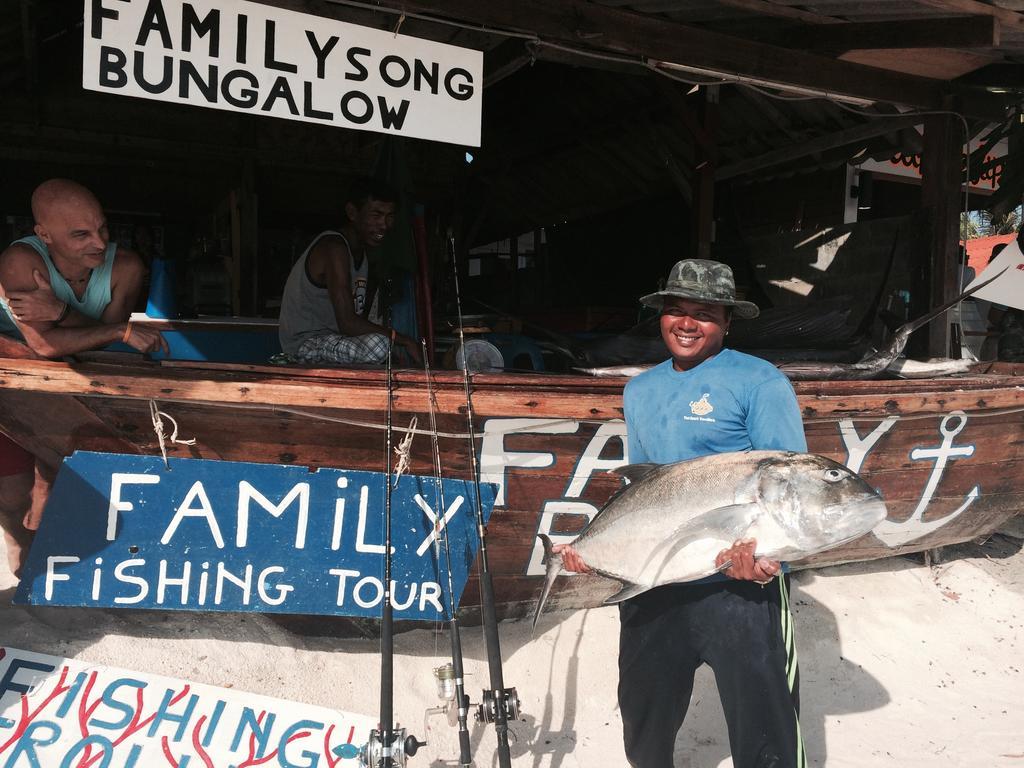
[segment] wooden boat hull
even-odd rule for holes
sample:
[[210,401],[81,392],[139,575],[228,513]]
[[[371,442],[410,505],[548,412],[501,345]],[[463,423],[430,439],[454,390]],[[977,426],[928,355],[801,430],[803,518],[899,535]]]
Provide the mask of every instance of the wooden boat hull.
[[[195,445],[165,445],[170,456],[380,470],[383,465],[384,375],[380,370],[315,370],[204,363],[90,362],[74,363],[0,358],[0,429],[52,466],[75,450],[159,454],[161,449],[150,416],[151,399],[177,422],[180,438],[196,438]],[[810,450],[848,464],[881,490],[889,508],[889,519],[867,537],[795,565],[801,567],[879,558],[962,542],[991,532],[1008,517],[1024,510],[1024,369],[1006,365],[988,367],[965,377],[916,381],[810,382],[796,384]],[[488,532],[488,550],[502,617],[531,613],[540,587],[542,567],[536,533],[571,535],[582,529],[620,482],[604,470],[623,462],[625,451],[621,396],[625,380],[546,375],[477,374],[473,391],[476,444],[483,479],[499,485],[498,500]],[[470,476],[465,399],[461,374],[438,370],[433,386],[445,475]],[[427,389],[422,371],[398,371],[394,388],[395,426],[404,427],[415,414],[421,428],[429,423]],[[617,588],[599,577],[569,576],[560,579],[549,604],[565,608],[597,605]],[[425,433],[413,439],[410,472],[432,474],[432,440]],[[472,578],[461,603],[469,614],[479,598]]]

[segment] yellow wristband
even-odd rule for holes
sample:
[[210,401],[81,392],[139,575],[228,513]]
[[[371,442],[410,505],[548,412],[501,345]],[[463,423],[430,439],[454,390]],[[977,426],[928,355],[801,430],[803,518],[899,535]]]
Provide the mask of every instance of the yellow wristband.
[[127,323],[125,331],[122,338],[122,343],[128,343],[129,339],[131,335],[132,329],[131,322]]

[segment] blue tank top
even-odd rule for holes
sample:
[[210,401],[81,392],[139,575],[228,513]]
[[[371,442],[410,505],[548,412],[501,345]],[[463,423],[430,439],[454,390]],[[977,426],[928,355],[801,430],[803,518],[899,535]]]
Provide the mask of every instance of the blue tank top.
[[[84,293],[81,300],[78,299],[70,285],[58,271],[50,257],[47,246],[38,236],[30,236],[14,241],[11,245],[20,244],[29,246],[39,253],[47,267],[50,281],[54,293],[60,300],[68,303],[70,307],[87,316],[99,320],[111,299],[111,277],[117,246],[114,242],[108,243],[103,264],[92,271]],[[5,298],[0,300],[0,334],[23,340]]]

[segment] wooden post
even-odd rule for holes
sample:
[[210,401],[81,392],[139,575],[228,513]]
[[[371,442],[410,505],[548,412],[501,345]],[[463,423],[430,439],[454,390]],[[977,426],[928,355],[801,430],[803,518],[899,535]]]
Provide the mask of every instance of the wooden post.
[[[924,282],[920,287],[912,286],[912,291],[927,292],[929,306],[939,306],[956,294],[956,277],[963,176],[961,168],[963,135],[961,125],[955,117],[948,115],[936,115],[924,117],[924,146],[922,154],[922,203],[931,213],[931,239],[930,257],[924,265]],[[950,357],[950,332],[948,320],[937,320],[928,326],[927,355],[933,357]],[[914,313],[922,311],[921,305],[917,303]]]
[[241,189],[239,198],[240,228],[240,242],[239,257],[235,265],[237,272],[236,290],[238,291],[238,305],[234,310],[241,315],[256,315],[259,309],[257,300],[258,286],[258,199],[256,189],[256,174],[255,163],[252,157],[247,157],[243,165]]
[[533,235],[535,272],[540,276],[539,291],[531,297],[531,303],[545,308],[549,306],[550,266],[548,261],[546,244],[543,242],[544,236],[541,228],[535,228]]
[[28,98],[23,116],[37,125],[44,123],[43,106],[48,101],[47,95],[52,86],[46,80],[40,81],[39,74],[39,57],[40,39],[38,23],[40,12],[36,0],[21,0],[21,25],[22,47],[25,69],[25,91]]
[[21,25],[23,49],[23,54],[25,62],[25,79],[26,91],[33,96],[33,101],[37,102],[35,95],[39,82],[38,74],[39,56],[39,41],[37,23],[38,10],[35,6],[34,0],[21,0]]
[[695,140],[696,160],[695,168],[696,176],[695,191],[691,208],[691,255],[696,258],[709,259],[714,234],[713,225],[716,156],[714,152],[714,144],[718,122],[718,86],[708,86],[703,88],[705,98],[701,112],[702,129],[708,146],[702,146],[702,142]]
[[509,276],[509,286],[511,290],[511,301],[508,310],[514,312],[518,312],[519,308],[520,292],[520,278],[518,265],[519,257],[519,235],[512,235],[510,238],[510,259],[511,273]]

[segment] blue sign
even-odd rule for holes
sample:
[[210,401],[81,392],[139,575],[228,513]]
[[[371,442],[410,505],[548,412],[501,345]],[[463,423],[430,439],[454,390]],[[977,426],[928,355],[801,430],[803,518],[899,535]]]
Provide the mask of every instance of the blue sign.
[[[211,611],[242,611],[379,617],[383,598],[385,474],[362,471],[173,458],[166,467],[160,457],[76,452],[60,469],[13,602],[20,604]],[[392,491],[392,601],[397,619],[445,620],[452,610],[444,537],[447,532],[455,606],[460,598],[477,550],[475,492],[472,481],[443,479],[443,495],[433,477],[402,475]],[[494,504],[494,485],[480,485],[485,522]]]

